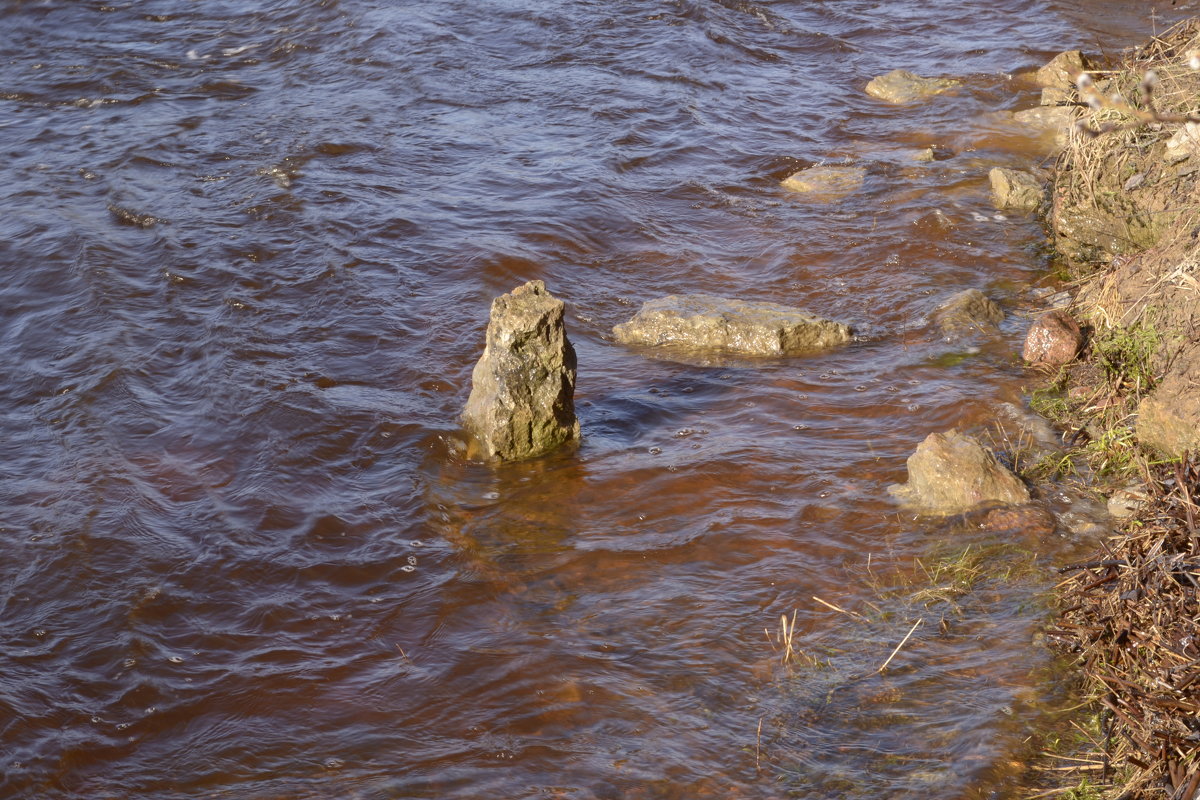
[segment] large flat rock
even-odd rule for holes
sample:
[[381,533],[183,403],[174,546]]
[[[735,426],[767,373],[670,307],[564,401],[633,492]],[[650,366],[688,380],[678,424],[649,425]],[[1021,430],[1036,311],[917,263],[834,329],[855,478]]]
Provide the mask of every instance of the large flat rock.
[[783,187],[804,196],[810,202],[821,203],[839,200],[855,192],[863,185],[867,171],[861,167],[842,165],[821,165],[807,168],[794,173],[782,181]]
[[822,318],[797,308],[766,302],[746,301],[698,294],[694,295],[671,295],[646,302],[638,313],[628,322],[615,326],[613,332],[617,341],[626,344],[681,347],[687,349],[756,356],[782,356],[826,348],[848,342],[853,334],[849,326]]
[[962,82],[955,79],[924,77],[905,70],[898,69],[886,74],[874,77],[866,86],[866,93],[881,100],[896,104],[904,104],[926,99],[961,86]]

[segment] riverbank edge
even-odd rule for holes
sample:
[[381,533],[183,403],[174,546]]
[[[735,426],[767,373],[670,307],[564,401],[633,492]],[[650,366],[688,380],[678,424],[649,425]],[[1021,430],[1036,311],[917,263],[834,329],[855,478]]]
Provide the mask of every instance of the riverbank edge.
[[1124,55],[1119,62],[1085,72],[1064,104],[1082,109],[1053,168],[1045,221],[1073,298],[1068,310],[1083,328],[1087,341],[1080,357],[1063,367],[1038,369],[1029,404],[1059,427],[1069,448],[1066,458],[1034,466],[1026,477],[1044,486],[1078,478],[1124,518],[1091,560],[1061,567],[1065,580],[1055,589],[1059,617],[1046,632],[1048,642],[1072,657],[1090,707],[1091,723],[1082,725],[1066,764],[1077,759],[1077,771],[1058,766],[1057,787],[1034,797],[1195,799],[1200,788],[1200,506],[1200,467],[1195,416],[1200,406],[1200,382],[1195,381],[1200,323],[1200,137],[1192,139],[1200,106],[1200,19],[1188,19]]

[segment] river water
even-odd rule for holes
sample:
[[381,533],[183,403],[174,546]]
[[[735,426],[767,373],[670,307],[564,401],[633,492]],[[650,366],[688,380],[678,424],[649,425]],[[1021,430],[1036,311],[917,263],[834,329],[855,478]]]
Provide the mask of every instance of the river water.
[[[1013,356],[1045,267],[1037,224],[990,208],[986,169],[1038,160],[1045,150],[994,112],[1036,105],[1036,91],[1018,76],[1066,47],[1118,50],[1183,14],[1189,4],[1076,0],[407,0],[11,1],[0,3],[0,310],[0,774],[3,798],[743,798],[1008,797],[1021,775],[1031,732],[1052,719],[1064,689],[1048,656],[1032,645],[1054,564],[1090,543],[1066,533],[1030,538],[905,515],[886,496],[915,445],[930,431],[986,425],[1001,402],[1023,403],[1025,379]],[[535,277],[565,301],[578,359],[579,450],[496,468],[461,459],[456,425],[493,297]],[[860,341],[824,355],[764,362],[672,360],[614,345],[609,331],[650,298],[688,290],[793,304],[855,325]],[[984,288],[1010,312],[998,339],[945,343],[925,320],[943,298],[966,287]],[[777,184],[798,167],[849,160],[869,170],[864,189],[834,205],[807,204]],[[898,67],[965,80],[961,91],[918,106],[890,107],[862,93],[869,77]],[[886,671],[877,668],[921,619]],[[913,154],[931,145],[940,159],[921,164]],[[789,654],[779,616],[793,620]]]

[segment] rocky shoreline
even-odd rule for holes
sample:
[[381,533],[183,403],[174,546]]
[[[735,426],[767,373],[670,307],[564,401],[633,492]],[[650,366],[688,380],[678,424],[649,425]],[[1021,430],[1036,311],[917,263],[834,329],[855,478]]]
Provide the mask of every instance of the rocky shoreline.
[[1076,659],[1091,705],[1092,731],[1079,768],[1056,793],[1074,797],[1195,798],[1200,787],[1200,526],[1200,467],[1200,247],[1200,149],[1193,138],[1200,95],[1200,19],[1182,22],[1117,63],[1095,71],[1084,61],[1062,101],[1083,112],[1069,131],[1054,171],[1044,217],[1074,298],[1054,322],[1083,334],[1079,359],[1047,359],[1031,405],[1057,425],[1070,449],[1058,467],[1041,476],[1046,481],[1081,480],[1107,498],[1109,512],[1123,522],[1090,560],[1062,567],[1068,578],[1059,588],[1060,619],[1048,632],[1048,640]]
[[[986,176],[996,208],[1043,216],[1069,289],[1065,300],[1036,317],[1021,356],[1036,378],[1030,405],[1058,428],[1058,440],[1024,455],[954,430],[930,434],[908,461],[908,482],[889,489],[902,507],[921,516],[965,515],[987,529],[1040,536],[1078,527],[1053,515],[1044,498],[1070,480],[1078,493],[1100,495],[1120,527],[1092,560],[1062,567],[1071,577],[1060,588],[1061,617],[1046,639],[1076,656],[1104,736],[1093,740],[1078,777],[1058,772],[1051,794],[1085,797],[1098,782],[1122,798],[1194,798],[1200,785],[1200,547],[1200,471],[1191,455],[1200,450],[1200,203],[1200,39],[1200,20],[1182,23],[1131,55],[1126,63],[1098,68],[1077,50],[1063,53],[1028,78],[1043,88],[1041,106],[1011,116],[1059,153],[1048,184],[1037,171],[995,168]],[[536,457],[581,439],[573,408],[575,356],[563,326],[563,306],[534,281],[497,299],[464,421],[474,457],[504,461]],[[700,295],[680,295],[649,300],[634,318],[615,327],[614,342],[637,349],[687,350],[752,357],[785,357],[852,342],[851,327],[782,305]],[[979,290],[967,289],[943,302],[927,321],[950,341],[995,334],[1005,313]],[[785,178],[781,187],[808,202],[833,203],[861,187],[866,170],[850,164],[808,167]],[[866,91],[884,102],[907,104],[955,90],[954,79],[926,78],[898,70],[873,80]],[[1024,417],[1015,424],[1026,432],[1032,424]]]
[[[1012,522],[1016,531],[1071,529],[1068,519],[1052,517],[1039,500],[1069,484],[1104,501],[1115,528],[1091,559],[1060,568],[1068,577],[1056,590],[1060,615],[1045,640],[1075,660],[1088,705],[1085,736],[1069,746],[1068,765],[1033,770],[1042,797],[1192,800],[1200,795],[1200,259],[1200,257],[1200,18],[1182,22],[1115,64],[1097,65],[1077,50],[1063,53],[1031,76],[1043,89],[1041,107],[1013,114],[1014,121],[1041,129],[1057,154],[1047,185],[1036,172],[997,168],[988,175],[996,208],[1037,214],[1045,221],[1067,296],[1033,320],[1021,356],[1035,377],[1030,406],[1056,427],[1060,444],[1021,465],[1013,447],[996,459],[988,447],[956,431],[930,435],[909,461],[910,483],[892,488],[893,495],[922,514],[968,514],[982,507],[994,509],[978,523],[991,528],[997,519]],[[1033,487],[1032,495],[1010,468]]]

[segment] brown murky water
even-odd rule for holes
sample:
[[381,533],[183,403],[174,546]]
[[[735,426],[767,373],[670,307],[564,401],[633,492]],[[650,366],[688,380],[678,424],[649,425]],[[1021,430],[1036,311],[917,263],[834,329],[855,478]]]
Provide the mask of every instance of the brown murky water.
[[[1035,158],[1037,145],[989,112],[1035,105],[1034,91],[1010,76],[1069,46],[1123,46],[1189,10],[1182,4],[1072,0],[655,0],[422,0],[43,2],[0,2],[0,263],[3,269],[0,425],[0,796],[15,798],[569,798],[1006,797],[1025,739],[1059,691],[1046,656],[1030,645],[1050,564],[1081,544],[1062,534],[1033,542],[904,516],[885,496],[915,444],[932,430],[983,424],[1000,402],[1023,402],[1013,351],[1042,261],[1035,224],[997,215],[985,196],[986,169]],[[584,442],[577,452],[499,469],[458,460],[452,443],[491,297],[535,277],[570,304]],[[607,332],[647,298],[689,289],[794,304],[856,325],[861,341],[819,357],[764,362],[681,363],[614,346]],[[948,345],[924,321],[938,301],[967,286],[986,289],[1010,311],[1001,339]],[[869,169],[864,190],[831,207],[803,204],[777,186],[793,168],[849,158]],[[868,77],[898,67],[965,78],[961,92],[909,109],[885,106],[861,93]],[[938,560],[970,546],[984,555],[982,577],[950,594]],[[783,665],[778,617],[795,613],[794,657]],[[883,675],[874,672],[918,618],[924,620]],[[913,152],[932,144],[953,157],[919,164]]]

